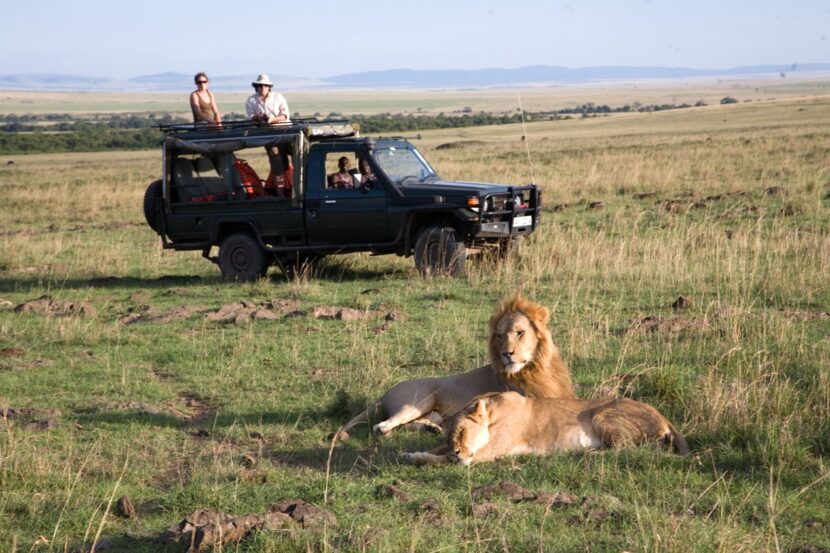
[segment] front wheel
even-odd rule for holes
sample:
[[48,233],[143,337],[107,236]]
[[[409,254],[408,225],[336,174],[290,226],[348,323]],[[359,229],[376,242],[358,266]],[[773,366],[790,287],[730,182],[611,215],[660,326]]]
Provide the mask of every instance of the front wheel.
[[416,266],[422,275],[438,275],[459,276],[463,275],[467,257],[466,246],[459,240],[457,232],[452,227],[444,227],[432,226],[421,231],[416,241],[414,254]]
[[265,275],[270,265],[270,256],[250,234],[244,233],[237,233],[229,236],[222,242],[219,252],[218,263],[223,276],[228,279],[244,282],[251,282]]

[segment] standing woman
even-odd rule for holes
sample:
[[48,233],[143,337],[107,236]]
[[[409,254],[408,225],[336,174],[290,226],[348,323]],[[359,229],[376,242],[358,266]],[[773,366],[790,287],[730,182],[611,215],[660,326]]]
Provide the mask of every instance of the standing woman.
[[194,78],[197,88],[190,96],[190,103],[195,123],[221,124],[221,118],[215,98],[212,92],[208,90],[208,76],[203,72],[198,72]]

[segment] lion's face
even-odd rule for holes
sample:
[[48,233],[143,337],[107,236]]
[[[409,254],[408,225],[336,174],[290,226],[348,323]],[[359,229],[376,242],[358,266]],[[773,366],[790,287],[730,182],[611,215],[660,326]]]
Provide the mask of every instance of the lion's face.
[[457,415],[451,428],[449,441],[450,451],[449,456],[452,461],[465,465],[470,465],[476,452],[486,445],[490,441],[489,428],[489,423],[484,400],[477,400],[472,406],[468,406]]
[[496,322],[491,339],[491,356],[495,363],[496,359],[504,368],[506,375],[515,374],[522,370],[535,356],[538,343],[537,331],[527,316],[520,312],[507,312]]

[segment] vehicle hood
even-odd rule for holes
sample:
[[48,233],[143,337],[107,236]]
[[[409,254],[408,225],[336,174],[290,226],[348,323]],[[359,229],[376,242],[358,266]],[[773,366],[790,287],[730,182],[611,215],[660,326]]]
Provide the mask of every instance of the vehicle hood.
[[406,196],[435,195],[480,195],[492,193],[507,193],[511,186],[500,184],[460,181],[435,180],[426,182],[411,182],[399,186],[400,191]]

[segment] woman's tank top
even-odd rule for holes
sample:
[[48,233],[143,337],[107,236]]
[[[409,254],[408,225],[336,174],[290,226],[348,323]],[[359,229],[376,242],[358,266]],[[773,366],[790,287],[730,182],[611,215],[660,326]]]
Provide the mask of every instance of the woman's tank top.
[[203,99],[202,95],[197,93],[197,96],[200,110],[204,117],[211,122],[215,122],[216,116],[213,110],[212,106],[209,95],[208,100],[206,103]]

